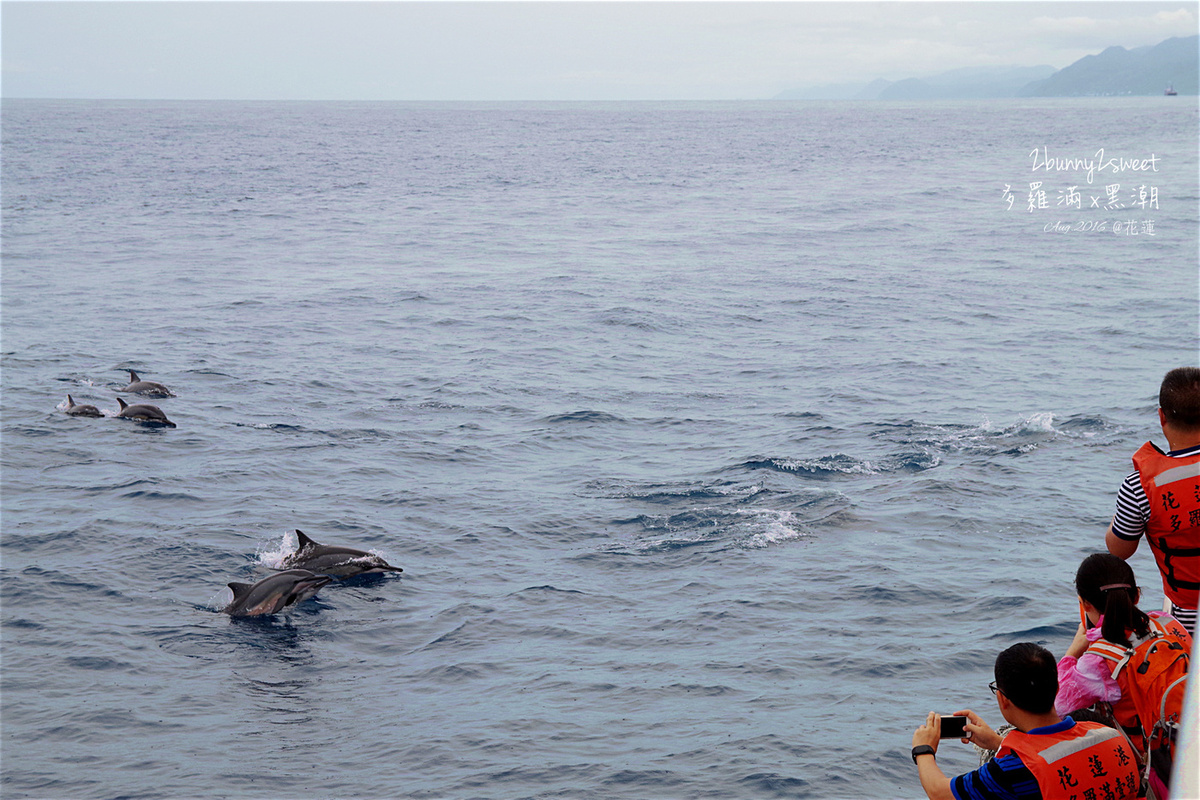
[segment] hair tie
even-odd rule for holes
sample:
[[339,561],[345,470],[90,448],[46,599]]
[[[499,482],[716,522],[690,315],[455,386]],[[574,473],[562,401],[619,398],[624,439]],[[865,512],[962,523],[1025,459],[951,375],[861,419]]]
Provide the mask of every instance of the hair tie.
[[1118,583],[1116,584],[1111,584],[1099,587],[1099,591],[1107,591],[1115,589],[1128,589],[1133,588],[1128,584]]

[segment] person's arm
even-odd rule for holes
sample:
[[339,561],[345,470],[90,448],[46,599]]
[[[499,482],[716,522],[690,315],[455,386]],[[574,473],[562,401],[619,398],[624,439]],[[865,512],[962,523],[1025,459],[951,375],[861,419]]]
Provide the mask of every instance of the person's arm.
[[932,754],[918,756],[919,777],[922,787],[930,800],[956,800],[951,788],[951,780],[941,770]]
[[1116,535],[1113,530],[1111,522],[1106,533],[1106,545],[1109,553],[1125,560],[1131,557],[1136,551],[1140,542],[1140,538],[1131,540],[1122,538]]
[[1079,674],[1079,659],[1087,650],[1089,642],[1085,625],[1081,622],[1071,643],[1063,657],[1057,663],[1058,688],[1054,705],[1055,709],[1060,716],[1064,716],[1078,709],[1087,707],[1098,699],[1091,690],[1090,682]]
[[[916,758],[921,785],[930,800],[955,800],[950,784],[950,780],[941,770],[937,764],[934,754],[923,754]],[[930,712],[924,724],[917,728],[913,735],[912,746],[927,745],[936,750],[940,740],[940,720],[937,712]]]
[[1067,655],[1060,659],[1057,670],[1059,687],[1055,701],[1055,708],[1061,717],[1099,701],[1114,702],[1121,698],[1120,686],[1112,676],[1107,662],[1097,655],[1085,652],[1077,658]]
[[1107,529],[1105,539],[1109,553],[1125,560],[1132,556],[1137,549],[1141,538],[1145,533],[1150,510],[1141,481],[1140,473],[1135,470],[1126,477],[1119,488],[1114,515]]
[[[1066,651],[1065,656],[1077,659],[1086,651],[1090,643],[1086,636],[1086,630],[1084,625],[1081,621],[1073,640]],[[1061,677],[1061,660],[1060,662],[1060,679]]]
[[1081,675],[1079,668],[1079,659],[1086,650],[1088,643],[1085,637],[1082,642],[1078,633],[1067,652],[1057,663],[1058,688],[1054,704],[1055,710],[1061,717],[1082,708],[1086,708],[1097,700],[1104,698],[1096,694],[1090,676]]

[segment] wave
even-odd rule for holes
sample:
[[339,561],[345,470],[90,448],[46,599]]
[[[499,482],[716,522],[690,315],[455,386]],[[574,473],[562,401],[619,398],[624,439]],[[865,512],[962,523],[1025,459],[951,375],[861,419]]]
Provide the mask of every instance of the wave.
[[4,621],[4,627],[9,628],[14,628],[28,630],[43,630],[46,626],[32,620],[17,618]]
[[140,499],[161,500],[171,502],[178,502],[182,501],[193,502],[204,502],[204,498],[199,497],[195,495],[179,492],[139,491],[135,491],[120,495],[124,499]]
[[267,430],[276,431],[284,433],[298,433],[307,432],[307,429],[303,426],[291,424],[279,423],[256,423],[235,422],[231,423],[234,427],[246,427],[261,430]]
[[506,668],[500,664],[483,662],[440,665],[418,673],[416,677],[435,686],[453,686],[488,678],[504,672]]
[[82,596],[92,595],[99,597],[115,599],[125,599],[125,594],[110,587],[76,578],[66,573],[56,570],[32,566],[23,569],[17,574],[6,575],[3,585],[5,603],[11,603],[11,607],[16,607],[25,602],[33,602],[39,600],[58,602],[64,597],[72,597],[76,601],[82,600]]
[[193,369],[185,371],[185,374],[200,376],[235,379],[235,376],[227,373],[212,369]]
[[[812,535],[819,526],[830,523],[851,506],[847,497],[838,492],[816,492],[805,495],[768,491],[758,485],[737,491],[715,493],[703,488],[696,491],[680,490],[673,494],[654,492],[642,496],[642,502],[683,506],[678,511],[656,514],[645,513],[611,521],[613,526],[636,529],[630,536],[605,544],[602,548],[606,553],[632,555],[669,552],[698,548],[717,551],[728,549],[761,549]],[[637,494],[629,494],[629,499],[638,499]],[[708,501],[696,505],[695,500]]]
[[511,593],[506,596],[537,604],[554,604],[560,602],[564,599],[576,599],[570,596],[586,597],[585,593],[578,590],[566,589],[560,589],[552,585],[547,585],[528,587],[522,590]]
[[755,773],[740,779],[738,783],[747,790],[764,796],[779,797],[808,796],[809,782],[801,778],[786,776],[771,772],[769,773]]
[[605,326],[624,327],[639,331],[650,333],[662,332],[669,327],[677,327],[678,324],[659,315],[627,307],[617,307],[606,311],[599,315],[598,321]]
[[1023,452],[1060,437],[1073,438],[1090,438],[1101,434],[1116,433],[1121,429],[1102,416],[1091,414],[1079,414],[1061,418],[1051,412],[1037,412],[1003,425],[998,425],[986,419],[978,425],[921,423],[913,420],[891,423],[872,423],[871,438],[884,439],[898,443],[926,445],[948,451],[964,451],[974,453],[1008,452],[1017,451]]
[[935,453],[923,450],[900,453],[873,460],[859,458],[843,453],[837,453],[806,459],[779,457],[766,457],[753,459],[740,463],[738,467],[750,470],[764,470],[800,474],[810,477],[821,478],[849,475],[877,475],[895,472],[918,472],[934,468],[941,464],[941,460]]
[[588,496],[613,499],[625,499],[653,503],[673,503],[682,500],[724,499],[728,498],[747,499],[764,490],[763,483],[748,484],[731,482],[713,483],[699,485],[683,483],[646,484],[616,483],[609,481],[594,481],[588,485]]
[[550,424],[573,423],[621,423],[626,421],[622,418],[605,412],[588,410],[579,411],[545,417],[543,421]]
[[145,485],[154,485],[155,481],[148,479],[134,479],[118,483],[76,487],[78,491],[92,494],[105,493]]
[[999,632],[991,635],[987,638],[994,640],[998,639],[1015,641],[1033,641],[1041,643],[1060,641],[1064,639],[1070,639],[1079,625],[1078,617],[1058,624],[1044,624],[1016,630]]
[[105,671],[116,670],[124,672],[134,670],[134,665],[129,662],[120,661],[106,657],[86,656],[66,656],[65,661],[73,668],[94,671]]
[[800,411],[798,412],[783,412],[775,415],[779,418],[786,419],[825,420],[825,416],[817,412],[807,411]]
[[1123,435],[1123,431],[1103,417],[1095,414],[1082,414],[1060,419],[1050,412],[1038,412],[1004,425],[995,425],[989,419],[977,425],[926,423],[915,421],[863,423],[868,438],[900,447],[895,452],[876,457],[860,457],[840,452],[811,457],[763,456],[749,459],[736,465],[735,469],[764,470],[796,474],[818,479],[845,476],[880,475],[891,473],[915,473],[933,469],[943,464],[947,454],[963,454],[977,456],[1021,456],[1059,439],[1104,439]]

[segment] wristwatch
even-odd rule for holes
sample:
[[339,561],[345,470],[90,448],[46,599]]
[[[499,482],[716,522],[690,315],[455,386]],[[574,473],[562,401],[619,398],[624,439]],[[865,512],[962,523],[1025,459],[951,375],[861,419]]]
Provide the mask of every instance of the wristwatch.
[[918,756],[926,754],[936,755],[935,749],[929,745],[920,745],[912,748],[912,756],[914,764],[916,764]]

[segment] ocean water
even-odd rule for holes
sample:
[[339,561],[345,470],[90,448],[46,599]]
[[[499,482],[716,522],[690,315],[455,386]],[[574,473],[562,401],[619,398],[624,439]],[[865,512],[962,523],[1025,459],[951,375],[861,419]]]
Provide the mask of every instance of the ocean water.
[[[5,798],[919,798],[910,737],[927,712],[972,708],[1001,724],[987,685],[997,651],[1029,639],[1062,653],[1078,621],[1070,580],[1081,557],[1098,549],[1132,451],[1156,431],[1156,387],[1167,368],[1197,362],[1197,107],[1193,97],[906,104],[817,103],[472,105],[4,101],[2,112],[2,717],[0,790]],[[256,620],[224,616],[225,584],[269,575],[300,528],[316,540],[376,551],[405,572],[333,584],[287,613]],[[175,391],[157,403],[178,428],[149,427],[114,417],[130,369]],[[1152,560],[1142,551],[1132,561],[1151,607],[1161,600]],[[973,750],[953,741],[938,756],[950,774],[976,766]],[[1082,162],[1104,149],[1100,167],[1037,168],[1032,152]],[[106,412],[97,420],[63,414],[67,393]]]

